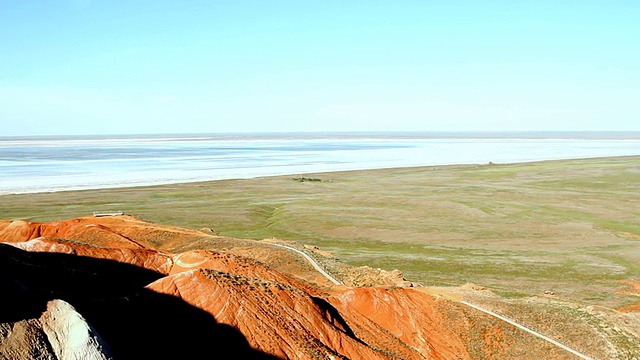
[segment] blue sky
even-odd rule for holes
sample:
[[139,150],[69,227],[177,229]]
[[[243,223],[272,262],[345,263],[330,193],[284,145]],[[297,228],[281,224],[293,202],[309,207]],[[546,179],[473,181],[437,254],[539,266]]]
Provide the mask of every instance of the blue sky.
[[561,131],[640,130],[640,1],[632,1],[286,1],[227,1],[3,0],[0,4],[0,135],[41,135],[293,131]]

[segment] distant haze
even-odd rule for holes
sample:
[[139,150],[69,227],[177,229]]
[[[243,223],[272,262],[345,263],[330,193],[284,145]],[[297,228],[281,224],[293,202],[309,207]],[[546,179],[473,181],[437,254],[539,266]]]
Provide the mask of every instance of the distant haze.
[[44,2],[11,1],[0,4],[0,136],[192,133],[354,131],[640,131],[640,2],[618,0],[569,2],[547,1],[329,1],[315,2],[293,1],[140,1],[56,0]]

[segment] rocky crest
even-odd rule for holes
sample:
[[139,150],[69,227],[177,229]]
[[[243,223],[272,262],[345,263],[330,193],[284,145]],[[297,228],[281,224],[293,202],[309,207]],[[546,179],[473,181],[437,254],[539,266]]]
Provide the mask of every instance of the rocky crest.
[[[0,311],[0,358],[20,359],[202,358],[206,358],[293,359],[429,359],[512,358],[522,353],[523,343],[528,358],[564,358],[558,352],[527,338],[511,336],[514,331],[498,320],[417,288],[379,284],[369,277],[367,286],[358,287],[336,286],[322,277],[297,254],[263,241],[224,238],[211,233],[153,224],[128,216],[90,217],[47,223],[19,221],[0,221],[0,283],[4,303]],[[392,283],[403,284],[401,273],[394,274]],[[505,341],[493,341],[497,337],[513,337]]]

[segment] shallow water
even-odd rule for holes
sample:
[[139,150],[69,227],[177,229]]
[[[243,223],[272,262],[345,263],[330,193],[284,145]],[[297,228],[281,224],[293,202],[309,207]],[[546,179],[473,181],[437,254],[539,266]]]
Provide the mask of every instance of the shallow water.
[[0,194],[132,186],[291,174],[301,174],[317,172],[447,164],[500,163],[629,155],[640,155],[640,136],[636,133],[611,133],[601,136],[591,133],[435,134],[307,134],[203,135],[143,135],[137,136],[0,138]]

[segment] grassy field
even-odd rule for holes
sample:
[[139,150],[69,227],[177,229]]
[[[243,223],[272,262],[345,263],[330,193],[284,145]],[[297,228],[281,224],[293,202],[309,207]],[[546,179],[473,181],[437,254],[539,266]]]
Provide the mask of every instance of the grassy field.
[[529,163],[425,167],[312,174],[147,187],[0,196],[0,218],[44,221],[86,216],[97,210],[119,210],[155,222],[193,228],[209,227],[222,235],[258,239],[274,237],[317,245],[350,264],[402,270],[407,278],[430,285],[477,283],[509,297],[518,297],[553,290],[559,298],[611,307],[619,307],[640,302],[637,295],[621,293],[628,289],[623,280],[640,281],[640,157],[613,158]]

